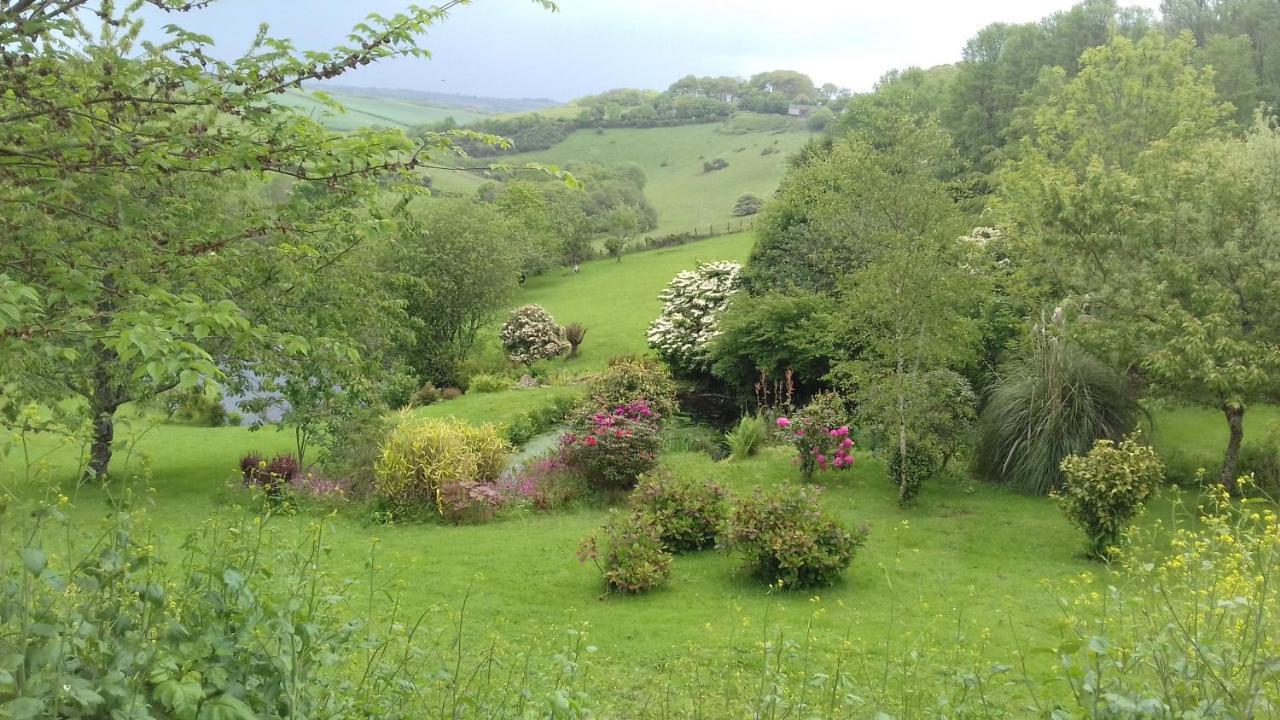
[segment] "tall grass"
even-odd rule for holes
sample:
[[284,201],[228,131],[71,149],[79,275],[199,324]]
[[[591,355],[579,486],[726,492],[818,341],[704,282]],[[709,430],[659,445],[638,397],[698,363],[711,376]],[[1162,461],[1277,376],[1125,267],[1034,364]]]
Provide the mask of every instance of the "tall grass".
[[1003,369],[993,386],[979,424],[978,467],[987,478],[1028,493],[1045,494],[1061,482],[1060,462],[1069,455],[1086,453],[1099,438],[1118,440],[1133,428],[1140,413],[1136,395],[1127,379],[1082,349],[1056,337],[1042,337],[1029,355]]

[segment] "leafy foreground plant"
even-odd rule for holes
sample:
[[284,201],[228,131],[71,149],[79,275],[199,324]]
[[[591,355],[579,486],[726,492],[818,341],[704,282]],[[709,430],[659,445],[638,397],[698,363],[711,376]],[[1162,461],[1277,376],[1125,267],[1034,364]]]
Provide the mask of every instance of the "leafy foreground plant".
[[644,477],[630,496],[631,507],[654,519],[659,529],[664,546],[670,551],[676,553],[692,552],[712,548],[727,522],[729,509],[728,492],[717,482],[675,477],[665,473]]
[[768,430],[765,420],[761,415],[744,416],[735,428],[724,436],[729,449],[730,457],[735,460],[744,460],[756,454],[767,438]]
[[[496,639],[478,643],[479,652],[466,651],[461,614],[442,628],[429,628],[428,616],[400,618],[395,603],[382,618],[347,600],[353,581],[337,582],[324,571],[327,553],[322,523],[312,523],[294,543],[269,529],[269,519],[209,520],[187,538],[177,562],[167,563],[135,512],[126,508],[112,512],[94,543],[81,547],[73,541],[51,553],[54,540],[78,537],[59,507],[44,506],[29,515],[2,514],[4,550],[0,557],[0,716],[17,720],[41,717],[114,717],[198,720],[253,720],[259,718],[447,718],[584,717],[581,660],[589,650],[576,632],[547,675],[535,671],[530,649],[511,649]],[[371,569],[369,594],[377,581]]]

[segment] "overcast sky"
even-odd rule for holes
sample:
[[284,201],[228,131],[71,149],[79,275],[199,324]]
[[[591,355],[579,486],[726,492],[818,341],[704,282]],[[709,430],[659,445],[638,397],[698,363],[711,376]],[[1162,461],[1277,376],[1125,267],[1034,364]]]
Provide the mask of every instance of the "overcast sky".
[[[475,0],[475,4],[459,8],[424,41],[432,59],[401,58],[358,70],[342,79],[344,84],[504,97],[534,97],[564,100],[617,87],[664,88],[683,74],[744,76],[770,69],[795,69],[817,80],[865,91],[887,70],[915,65],[926,67],[958,60],[965,41],[980,28],[995,21],[1023,22],[1072,6],[1071,0],[760,0],[559,0],[559,13],[546,12],[529,0]],[[391,13],[408,5],[408,0],[224,0],[178,21],[185,28],[214,36],[222,54],[242,51],[260,21],[269,23],[273,35],[287,37],[305,49],[326,48],[342,41],[347,30],[370,12]],[[1130,4],[1156,8],[1159,0],[1131,0]],[[152,28],[170,19],[157,17]]]

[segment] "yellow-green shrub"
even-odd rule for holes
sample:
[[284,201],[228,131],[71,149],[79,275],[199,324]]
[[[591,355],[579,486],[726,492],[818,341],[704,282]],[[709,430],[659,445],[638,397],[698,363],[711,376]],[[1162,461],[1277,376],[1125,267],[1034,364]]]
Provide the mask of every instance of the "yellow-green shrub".
[[388,434],[375,467],[375,494],[402,511],[429,509],[438,513],[442,512],[441,489],[458,482],[491,483],[496,481],[506,464],[511,447],[492,425],[473,426],[451,419],[426,419],[408,421],[398,425]]
[[1098,440],[1087,455],[1070,455],[1060,463],[1064,481],[1058,497],[1059,503],[1069,519],[1084,530],[1089,539],[1091,555],[1104,559],[1119,542],[1122,533],[1134,516],[1140,511],[1163,477],[1165,468],[1155,450],[1132,437],[1127,437],[1118,444],[1108,440]]

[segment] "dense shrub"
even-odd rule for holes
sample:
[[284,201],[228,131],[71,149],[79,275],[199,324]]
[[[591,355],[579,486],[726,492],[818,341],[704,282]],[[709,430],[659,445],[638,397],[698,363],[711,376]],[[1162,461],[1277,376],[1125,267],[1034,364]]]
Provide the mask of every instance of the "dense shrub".
[[442,492],[446,487],[463,483],[491,484],[498,479],[507,462],[510,446],[491,425],[476,427],[451,419],[406,420],[392,430],[383,445],[381,454],[375,466],[375,493],[397,512],[410,514],[427,510],[444,515]]
[[1069,455],[1087,453],[1098,439],[1118,440],[1133,429],[1140,412],[1134,391],[1125,378],[1082,349],[1055,337],[1042,338],[1029,356],[1003,368],[991,390],[979,422],[978,459],[980,469],[991,481],[1005,483],[1024,492],[1044,494],[1061,484],[1061,461]]
[[462,389],[455,387],[447,387],[441,390],[440,396],[442,401],[447,401],[454,400],[462,396],[464,393]]
[[836,341],[840,334],[835,324],[839,307],[830,298],[816,293],[799,292],[781,293],[772,291],[756,295],[737,293],[717,319],[718,334],[708,347],[711,372],[726,382],[744,399],[754,396],[758,404],[765,401],[755,386],[759,382],[779,381],[785,378],[805,395],[821,387],[831,368],[831,359],[837,355]]
[[673,553],[691,552],[713,547],[719,534],[723,533],[728,517],[728,492],[715,481],[705,481],[660,474],[645,477],[631,494],[630,501],[633,508],[654,520],[659,528],[664,546]]
[[437,388],[432,382],[426,382],[413,394],[413,404],[420,406],[427,406],[439,402],[442,398],[441,390]]
[[669,370],[653,359],[641,356],[620,356],[610,360],[605,370],[590,378],[587,385],[587,394],[591,402],[604,407],[625,405],[637,400],[645,400],[653,411],[663,417],[670,417],[676,412],[676,384]]
[[530,304],[522,306],[514,310],[500,331],[500,338],[510,360],[529,366],[540,360],[555,357],[568,352],[570,347],[564,336],[564,330],[546,310],[539,306]]
[[812,398],[810,402],[792,417],[782,416],[776,419],[776,425],[781,436],[796,448],[798,463],[805,478],[810,478],[816,470],[841,470],[851,468],[854,463],[853,442],[848,424],[848,414],[843,399],[835,393],[820,393]]
[[510,389],[513,383],[507,378],[495,375],[484,373],[479,373],[470,377],[467,386],[467,392],[485,394],[499,392]]
[[868,532],[864,528],[850,533],[822,509],[821,492],[813,487],[779,486],[770,490],[758,488],[753,496],[741,501],[733,514],[728,537],[730,548],[744,555],[750,568],[771,586],[790,588],[825,586],[835,582],[852,561],[856,549],[864,543]]
[[732,215],[738,217],[754,215],[759,212],[764,205],[764,201],[756,195],[748,193],[742,195],[736,200],[732,210]]
[[718,171],[727,168],[730,164],[722,158],[717,158],[710,161],[704,161],[703,166],[703,172],[708,173]]
[[638,400],[627,404],[580,415],[574,422],[572,431],[562,438],[561,447],[568,464],[583,474],[596,488],[608,490],[625,489],[632,487],[640,476],[656,466],[658,453],[661,447],[660,416],[651,409],[646,401]]
[[446,484],[441,487],[439,501],[441,515],[448,522],[455,524],[482,524],[492,519],[503,503],[503,496],[493,484],[470,481],[463,481]]
[[717,317],[727,304],[729,299],[739,288],[740,264],[726,261],[704,263],[697,270],[681,272],[670,282],[660,295],[664,305],[661,315],[650,325],[647,335],[648,345],[653,348],[677,371],[694,372],[706,371],[708,364],[707,348],[710,342],[717,334]]
[[628,593],[638,593],[650,590],[665,583],[669,579],[672,557],[663,544],[660,527],[653,518],[641,512],[619,513],[615,511],[608,523],[583,541],[578,553],[580,561],[592,560],[603,576],[607,589]]
[[757,453],[768,437],[769,430],[763,416],[759,415],[744,416],[732,431],[726,434],[725,439],[731,458],[737,460],[744,460]]
[[1058,496],[1059,503],[1069,519],[1084,530],[1089,540],[1090,555],[1105,559],[1120,542],[1121,534],[1158,486],[1163,477],[1164,467],[1155,450],[1138,442],[1135,438],[1129,437],[1117,444],[1107,439],[1099,440],[1086,455],[1070,455],[1061,462],[1064,481]]

